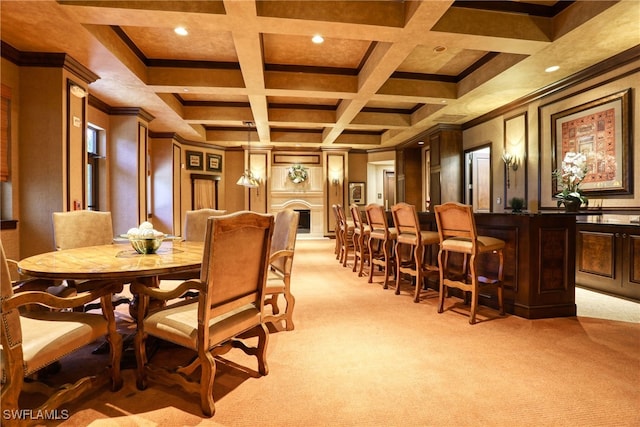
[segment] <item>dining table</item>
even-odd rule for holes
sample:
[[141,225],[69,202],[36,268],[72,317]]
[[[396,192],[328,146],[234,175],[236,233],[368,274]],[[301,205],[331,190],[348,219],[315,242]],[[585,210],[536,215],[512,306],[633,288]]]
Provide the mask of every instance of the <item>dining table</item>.
[[[18,264],[18,269],[21,274],[31,277],[55,280],[106,280],[127,283],[137,282],[150,287],[157,287],[161,277],[169,274],[189,272],[200,269],[202,261],[204,246],[204,242],[186,241],[177,238],[168,238],[161,245],[154,254],[141,254],[135,251],[126,239],[115,240],[110,244],[52,251],[24,258]],[[136,319],[136,296],[130,306],[130,313]]]

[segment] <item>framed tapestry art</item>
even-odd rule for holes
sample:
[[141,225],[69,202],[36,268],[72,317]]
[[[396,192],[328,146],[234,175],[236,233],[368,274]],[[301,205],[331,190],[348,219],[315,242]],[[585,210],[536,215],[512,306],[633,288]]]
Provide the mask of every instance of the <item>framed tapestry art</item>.
[[[582,191],[590,196],[605,196],[611,194],[631,194],[631,168],[630,143],[630,88],[600,99],[556,113],[551,116],[552,161],[555,169],[559,169],[563,159],[568,152],[582,153],[586,156],[588,171],[581,185]],[[553,195],[560,191],[556,182],[553,183]]]
[[213,154],[207,153],[207,159],[206,170],[208,171],[217,172],[221,172],[222,170],[222,156],[217,154]]
[[194,151],[186,151],[186,162],[187,160],[186,167],[187,169],[196,170],[203,170],[203,153]]

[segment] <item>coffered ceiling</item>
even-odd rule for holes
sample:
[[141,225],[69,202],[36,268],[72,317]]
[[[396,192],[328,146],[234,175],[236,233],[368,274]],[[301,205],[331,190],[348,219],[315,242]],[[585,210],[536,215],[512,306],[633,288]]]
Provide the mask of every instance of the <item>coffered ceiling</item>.
[[[206,1],[105,1],[23,1],[1,0],[1,40],[21,52],[65,52],[100,77],[89,86],[90,94],[111,107],[140,107],[155,117],[149,125],[152,132],[177,134],[185,140],[227,147],[246,144],[247,133],[243,122],[255,122],[253,141],[272,146],[387,148],[409,141],[437,124],[463,124],[640,44],[640,1],[422,1],[404,0],[354,1],[238,0]],[[322,34],[325,42],[315,45],[310,38]],[[189,34],[181,37],[173,30],[181,25]],[[561,66],[554,74],[543,72],[550,65]]]

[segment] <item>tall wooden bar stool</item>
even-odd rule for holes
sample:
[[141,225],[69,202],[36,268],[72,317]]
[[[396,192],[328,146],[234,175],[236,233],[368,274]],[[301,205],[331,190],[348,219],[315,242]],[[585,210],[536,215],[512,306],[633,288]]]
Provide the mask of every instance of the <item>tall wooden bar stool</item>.
[[333,203],[332,208],[334,214],[335,224],[335,232],[336,242],[335,249],[336,259],[340,260],[342,246],[341,239],[341,223],[340,216],[338,212],[338,205]]
[[365,209],[367,220],[370,228],[370,232],[368,244],[369,254],[369,263],[370,267],[368,283],[373,283],[374,267],[377,265],[383,269],[384,275],[383,289],[388,289],[388,280],[389,274],[395,270],[393,267],[393,248],[397,239],[397,232],[395,227],[389,227],[388,225],[386,213],[382,205],[376,204],[368,204]]
[[353,249],[353,235],[355,226],[352,220],[347,220],[343,207],[339,204],[336,205],[336,213],[339,221],[340,237],[340,241],[339,260],[345,268],[347,266],[347,262],[350,250]]
[[[440,250],[438,256],[438,260],[440,268],[440,287],[438,313],[442,313],[444,309],[444,299],[450,286],[471,293],[469,324],[474,324],[477,310],[479,287],[483,285],[497,285],[499,310],[500,314],[504,315],[503,298],[503,271],[504,261],[503,250],[506,243],[502,240],[487,236],[477,236],[475,221],[471,206],[453,202],[435,206],[435,213],[440,241]],[[478,254],[498,254],[499,262],[496,280],[478,275]],[[449,253],[463,253],[462,271],[457,273],[450,270],[449,265]]]
[[369,262],[369,246],[368,246],[370,235],[370,226],[362,221],[362,214],[359,208],[355,203],[350,206],[350,212],[354,225],[353,238],[352,236],[354,252],[354,263],[352,271],[354,272],[358,269],[358,277],[362,277],[365,261],[371,269]]
[[[428,263],[428,259],[425,255],[429,246],[439,244],[440,240],[438,232],[432,231],[421,231],[415,206],[405,203],[399,203],[391,207],[395,227],[397,231],[396,250],[396,287],[395,294],[398,295],[400,291],[401,276],[403,273],[415,277],[415,289],[414,302],[419,302],[420,292],[423,286],[423,281],[427,278],[429,274],[438,272],[438,265],[433,265]],[[413,259],[408,262],[403,262],[400,255],[402,245],[408,245],[412,248],[411,253]]]

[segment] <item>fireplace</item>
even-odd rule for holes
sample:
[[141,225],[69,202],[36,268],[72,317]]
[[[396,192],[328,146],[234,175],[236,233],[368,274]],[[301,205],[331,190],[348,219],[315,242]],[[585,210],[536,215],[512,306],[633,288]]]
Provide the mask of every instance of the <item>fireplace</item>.
[[294,209],[294,211],[299,212],[300,216],[299,217],[299,222],[297,230],[298,233],[311,233],[311,213],[310,209]]

